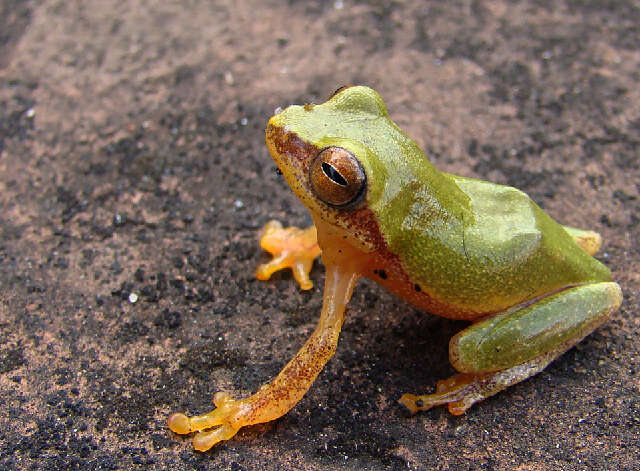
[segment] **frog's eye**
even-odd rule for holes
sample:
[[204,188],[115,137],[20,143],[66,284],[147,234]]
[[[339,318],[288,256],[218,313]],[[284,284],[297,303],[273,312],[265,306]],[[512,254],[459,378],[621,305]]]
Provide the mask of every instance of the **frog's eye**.
[[353,154],[342,147],[333,146],[323,149],[317,156],[310,169],[310,182],[312,190],[319,199],[332,206],[343,206],[356,202],[364,192],[366,181],[366,176],[359,162]]

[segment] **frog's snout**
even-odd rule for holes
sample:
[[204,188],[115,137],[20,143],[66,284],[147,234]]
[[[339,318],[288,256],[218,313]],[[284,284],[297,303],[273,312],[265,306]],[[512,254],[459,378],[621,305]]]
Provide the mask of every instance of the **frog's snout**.
[[272,156],[282,171],[286,173],[285,168],[294,168],[299,172],[307,174],[311,163],[313,159],[319,152],[318,148],[304,141],[294,132],[288,130],[286,125],[282,125],[278,120],[277,114],[269,120],[266,131],[266,139],[267,145]]

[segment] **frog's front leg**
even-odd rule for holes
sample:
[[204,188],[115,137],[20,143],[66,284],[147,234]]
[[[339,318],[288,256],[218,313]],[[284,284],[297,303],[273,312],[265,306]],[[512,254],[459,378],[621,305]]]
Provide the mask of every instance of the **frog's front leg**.
[[493,395],[511,385],[519,382],[538,373],[552,361],[581,340],[606,320],[620,305],[622,298],[620,287],[614,282],[604,282],[569,288],[522,307],[517,307],[483,320],[460,332],[451,339],[449,348],[451,364],[461,373],[438,383],[436,393],[418,396],[405,393],[399,401],[413,413],[439,405],[447,405],[451,414],[460,415],[475,403]]
[[233,399],[226,393],[217,393],[214,397],[215,410],[203,415],[190,417],[180,413],[172,414],[168,420],[168,426],[174,433],[185,434],[197,432],[193,440],[193,447],[200,451],[206,451],[218,442],[231,438],[241,427],[273,420],[285,414],[302,398],[326,363],[334,354],[344,317],[345,307],[351,296],[354,284],[358,277],[356,272],[345,267],[327,266],[322,312],[317,326],[310,338],[273,381],[263,386],[252,396],[242,399]]
[[261,280],[268,280],[274,272],[287,268],[291,268],[295,279],[303,290],[310,290],[314,285],[308,276],[314,260],[321,252],[317,242],[317,232],[315,226],[304,229],[293,227],[284,228],[280,222],[273,220],[267,223],[263,229],[263,234],[260,240],[261,247],[273,255],[273,259],[267,263],[259,265],[256,270],[256,277]]

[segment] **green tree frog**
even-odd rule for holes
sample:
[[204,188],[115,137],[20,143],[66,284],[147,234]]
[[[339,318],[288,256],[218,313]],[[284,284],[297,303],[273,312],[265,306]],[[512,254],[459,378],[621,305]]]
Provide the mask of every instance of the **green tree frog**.
[[269,119],[265,138],[271,155],[293,191],[309,210],[315,225],[307,229],[284,228],[278,222],[267,223],[261,243],[275,258],[257,269],[257,278],[266,279],[277,270],[290,267],[301,287],[308,290],[312,285],[308,275],[313,259],[321,253],[326,270],[322,311],[315,331],[277,377],[247,398],[235,399],[220,391],[214,395],[215,410],[201,416],[171,415],[169,428],[179,434],[195,432],[194,447],[201,451],[233,436],[243,426],[274,420],[289,411],[304,395],[336,349],[346,307],[357,279],[367,277],[430,314],[472,322],[449,341],[450,362],[459,374],[438,383],[435,393],[422,395],[404,394],[399,401],[412,413],[445,404],[452,414],[463,414],[471,405],[535,374],[603,323],[620,305],[622,297],[619,285],[611,281],[610,271],[592,256],[602,244],[598,233],[559,225],[525,194],[515,188],[443,173],[435,168],[416,145],[390,118],[385,104],[376,91],[362,85],[339,88],[329,100],[319,105],[290,106]]

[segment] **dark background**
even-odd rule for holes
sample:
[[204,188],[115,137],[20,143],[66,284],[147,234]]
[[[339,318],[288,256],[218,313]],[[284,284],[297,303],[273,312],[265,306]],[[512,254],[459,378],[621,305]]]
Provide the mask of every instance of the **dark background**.
[[[631,1],[343,1],[4,1],[0,2],[0,450],[0,469],[336,470],[341,469],[633,470],[639,468],[640,408],[639,276],[640,5]],[[599,257],[611,268],[625,295],[621,310],[606,324],[540,374],[476,406],[459,418],[440,408],[408,418],[396,401],[402,393],[426,391],[452,372],[447,359],[447,339],[466,324],[427,316],[367,281],[358,285],[336,355],[304,399],[282,419],[242,430],[234,439],[203,454],[192,451],[189,440],[169,434],[164,422],[171,411],[205,412],[217,390],[246,395],[277,373],[311,333],[321,306],[322,269],[318,263],[311,274],[317,285],[309,294],[299,291],[288,272],[264,284],[253,279],[253,268],[268,257],[257,246],[258,229],[272,217],[294,225],[311,221],[275,169],[264,145],[263,127],[277,105],[323,101],[335,88],[348,83],[368,84],[381,92],[394,118],[442,170],[514,185],[526,191],[560,222],[601,231],[606,243]]]

